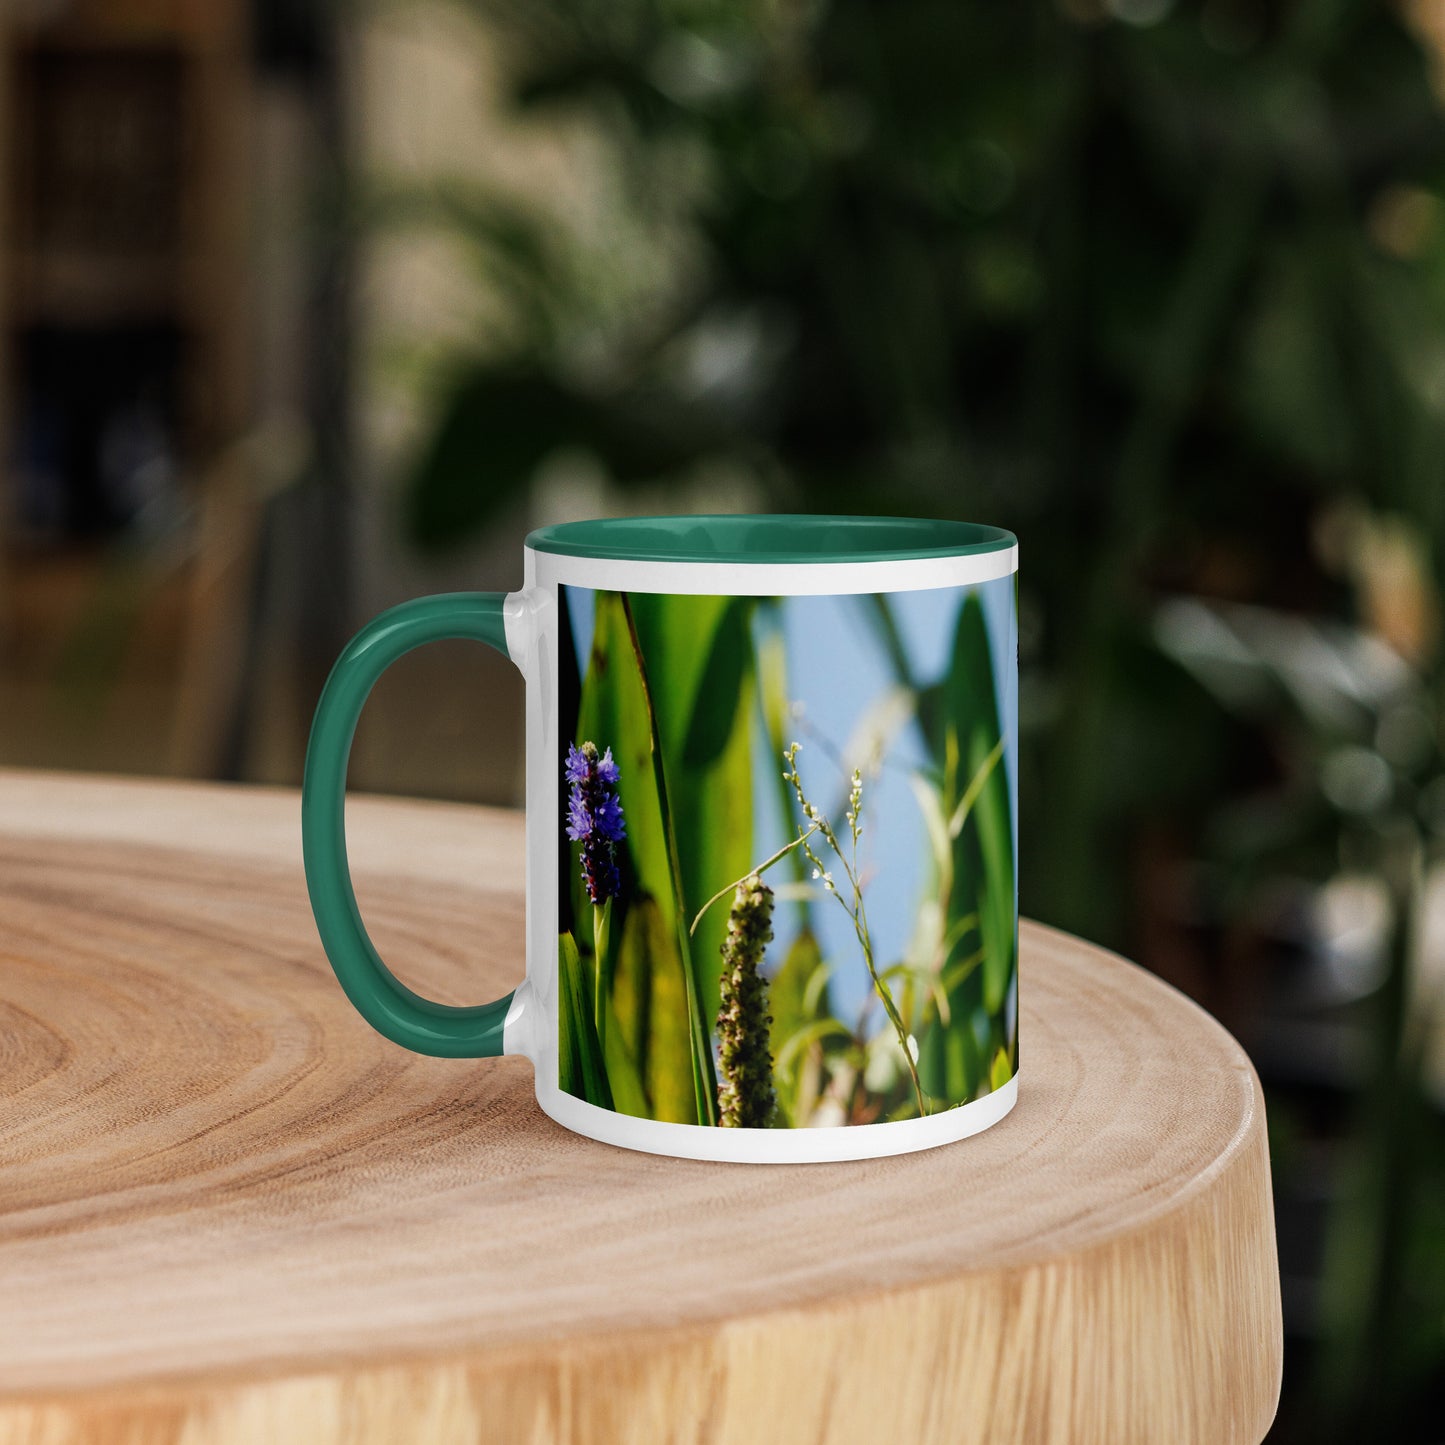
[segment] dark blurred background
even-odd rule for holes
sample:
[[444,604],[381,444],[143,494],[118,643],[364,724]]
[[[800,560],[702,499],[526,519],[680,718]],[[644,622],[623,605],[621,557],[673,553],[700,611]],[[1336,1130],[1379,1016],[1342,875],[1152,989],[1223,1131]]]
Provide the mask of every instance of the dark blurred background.
[[[514,588],[529,526],[593,514],[682,510],[869,511],[986,519],[1020,534],[1023,909],[1130,953],[1212,1009],[1250,1048],[1269,1096],[1288,1354],[1277,1442],[1445,1440],[1445,680],[1440,617],[1445,520],[1445,2],[1197,0],[493,0],[5,0],[0,43],[0,763],[297,783],[310,711],[331,658],[361,619],[401,597],[450,587]],[[355,786],[511,804],[521,800],[521,689],[504,662],[462,644],[413,655],[380,686],[357,738]]]

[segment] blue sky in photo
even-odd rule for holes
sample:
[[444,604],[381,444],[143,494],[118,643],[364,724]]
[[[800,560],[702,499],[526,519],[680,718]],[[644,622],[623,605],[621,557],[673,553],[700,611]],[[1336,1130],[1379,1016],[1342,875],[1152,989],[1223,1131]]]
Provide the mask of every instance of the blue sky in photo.
[[[855,595],[783,598],[781,611],[790,693],[797,709],[792,737],[803,744],[799,771],[810,800],[829,814],[842,842],[848,775],[840,757],[869,710],[896,685],[888,657],[868,616],[866,599]],[[880,969],[902,958],[912,934],[918,900],[928,875],[927,834],[907,775],[927,761],[918,725],[911,721],[893,736],[878,777],[865,780],[860,862],[867,881],[864,897]],[[970,590],[981,599],[1000,693],[1001,722],[1010,741],[1002,761],[1010,783],[1017,855],[1017,762],[1012,741],[1017,735],[1013,578],[1007,577],[970,587],[890,593],[890,602],[915,679],[924,685],[939,680],[946,666],[958,611]],[[853,1016],[869,994],[870,984],[852,925],[839,903],[818,890],[812,912],[823,950],[836,969],[831,981],[834,1005],[846,1018]],[[764,860],[795,834],[793,819],[781,818],[777,784],[766,768],[782,769],[782,758],[771,759],[759,711],[754,734],[754,854]],[[596,607],[590,590],[566,587],[580,671],[585,679]],[[776,967],[799,929],[798,906],[779,900],[769,960]],[[794,880],[786,860],[774,866],[767,876],[775,889]]]

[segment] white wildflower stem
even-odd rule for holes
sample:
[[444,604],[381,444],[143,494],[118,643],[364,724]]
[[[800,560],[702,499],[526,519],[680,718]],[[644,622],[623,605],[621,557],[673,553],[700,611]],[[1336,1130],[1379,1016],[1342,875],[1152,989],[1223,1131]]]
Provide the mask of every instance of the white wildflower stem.
[[[804,814],[812,826],[799,840],[828,892],[835,897],[852,922],[873,987],[895,1032],[913,1085],[920,1116],[927,1116],[929,1110],[910,1044],[909,1034],[888,987],[877,971],[870,931],[868,926],[857,862],[857,847],[861,831],[862,774],[855,769],[852,776],[847,815],[851,838],[851,859],[841,846],[828,820],[804,795],[795,759],[802,746],[795,741],[783,756],[788,767],[783,777],[792,787]],[[817,853],[807,841],[815,832],[820,833],[845,870],[852,898],[851,903],[835,885]]]

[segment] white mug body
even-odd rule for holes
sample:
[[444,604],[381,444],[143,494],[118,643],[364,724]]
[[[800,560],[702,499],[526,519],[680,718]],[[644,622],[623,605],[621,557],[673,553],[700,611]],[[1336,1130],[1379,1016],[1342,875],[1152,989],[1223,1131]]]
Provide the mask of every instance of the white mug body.
[[[952,555],[830,561],[689,561],[571,555],[528,545],[523,587],[505,599],[507,650],[526,676],[527,977],[507,1011],[503,1047],[534,1062],[538,1105],[561,1126],[615,1146],[693,1159],[787,1163],[870,1158],[932,1147],[987,1129],[1012,1109],[1018,1092],[1016,543]],[[691,915],[717,883],[709,940],[728,924],[729,885],[751,869],[707,878],[674,857],[689,889],[648,878],[627,851],[666,852],[667,839],[641,836],[658,825],[657,786],[637,746],[615,736],[579,737],[579,715],[622,717],[622,705],[577,698],[605,663],[612,678],[641,669],[681,671],[676,640],[696,612],[696,648],[717,647],[720,613],[755,654],[745,660],[748,717],[737,721],[755,774],[751,786],[752,835],[710,852],[760,863],[795,842],[762,876],[774,881],[772,933],[797,945],[805,905],[836,1012],[803,1023],[795,1039],[771,1039],[770,1063],[791,1046],[793,1061],[832,1062],[805,1116],[775,1104],[766,1126],[724,1128],[640,1077],[588,1099],[573,1058],[597,958],[585,915],[603,911],[632,939],[637,908],[647,908],[655,936],[677,938],[676,919],[657,929],[659,906]],[[593,792],[613,790],[626,824],[617,872],[633,899],[589,899],[582,839],[567,839],[569,754],[583,747],[614,758],[615,786],[592,779]],[[782,652],[788,682],[785,747],[761,718],[759,646]],[[736,704],[738,669],[689,659],[708,685],[733,692],[688,704],[721,713]],[[682,780],[693,763],[684,746],[660,762],[670,803],[708,792]],[[596,1058],[626,1072],[637,1032],[606,1047],[593,1041]],[[648,965],[716,975],[716,961],[657,956]],[[775,985],[785,950],[771,945],[757,967],[765,988]],[[714,1075],[724,1068],[715,1020],[705,1019]],[[956,676],[983,645],[989,677]],[[662,718],[650,737],[666,752],[679,726]],[[653,989],[654,1011],[687,991],[673,985]],[[875,957],[867,959],[853,903],[862,905]],[[674,1044],[686,1021],[651,1019]],[[580,967],[582,1008],[561,972]],[[852,837],[850,797],[862,816],[861,837]],[[618,966],[615,933],[601,949]],[[848,680],[857,676],[866,695],[849,695]]]

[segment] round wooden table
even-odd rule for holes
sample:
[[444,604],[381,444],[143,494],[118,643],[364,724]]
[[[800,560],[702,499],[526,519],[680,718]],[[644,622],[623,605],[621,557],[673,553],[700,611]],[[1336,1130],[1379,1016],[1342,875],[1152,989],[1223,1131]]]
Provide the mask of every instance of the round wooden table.
[[[1281,1372],[1281,1319],[1263,1103],[1249,1059],[1223,1030],[1185,998],[1123,960],[1036,925],[1023,929],[1021,1096],[1015,1112],[984,1135],[928,1152],[869,1163],[780,1167],[701,1164],[624,1152],[565,1133],[535,1107],[528,1063],[415,1058],[375,1036],[343,999],[321,953],[305,902],[296,794],[7,773],[0,788],[0,1441],[304,1445],[417,1442],[839,1442],[1256,1445],[1272,1420]],[[382,952],[413,985],[452,1002],[491,997],[521,977],[522,821],[502,811],[360,799],[349,807],[359,898]]]

